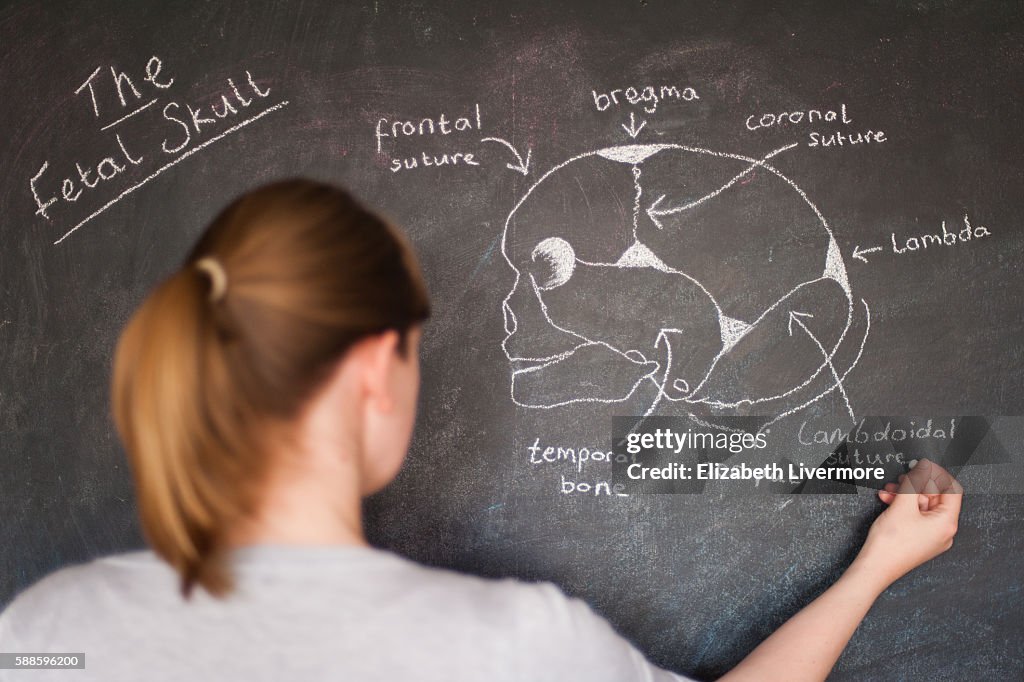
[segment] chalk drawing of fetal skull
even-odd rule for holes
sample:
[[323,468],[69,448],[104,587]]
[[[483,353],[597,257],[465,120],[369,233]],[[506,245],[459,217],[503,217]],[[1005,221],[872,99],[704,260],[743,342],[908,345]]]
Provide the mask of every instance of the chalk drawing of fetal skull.
[[618,145],[582,154],[555,166],[532,185],[506,218],[501,251],[514,272],[514,283],[503,300],[505,335],[502,346],[512,368],[511,395],[516,405],[547,409],[574,403],[618,403],[639,397],[647,412],[721,414],[742,409],[781,417],[836,391],[853,414],[841,382],[860,358],[869,325],[867,305],[855,305],[842,256],[827,221],[801,189],[771,164],[786,147],[760,159],[670,144]]

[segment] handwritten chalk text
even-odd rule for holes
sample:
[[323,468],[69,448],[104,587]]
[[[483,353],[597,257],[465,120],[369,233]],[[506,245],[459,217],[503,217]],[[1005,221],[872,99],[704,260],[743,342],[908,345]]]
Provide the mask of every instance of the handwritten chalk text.
[[583,481],[585,474],[584,470],[590,463],[597,463],[605,469],[609,469],[612,462],[628,462],[636,459],[625,455],[617,455],[610,450],[582,447],[566,447],[558,445],[542,445],[538,437],[533,444],[525,448],[529,455],[528,461],[532,465],[560,465],[571,469],[569,477],[564,473],[560,475],[559,491],[564,495],[613,496],[628,497],[623,484],[604,479],[589,477]]
[[891,234],[892,253],[900,255],[910,252],[927,249],[931,246],[954,246],[991,235],[989,230],[983,226],[972,226],[968,214],[963,217],[963,227],[958,231],[950,232],[947,228],[946,220],[941,222],[941,233],[927,234],[900,239],[898,244],[895,232]]
[[455,118],[453,123],[443,111],[437,118],[422,118],[417,121],[407,120],[400,120],[392,121],[387,118],[379,118],[376,124],[374,134],[377,152],[382,153],[384,139],[389,138],[395,140],[405,137],[440,135],[446,136],[459,132],[474,131],[478,132],[482,130],[482,120],[480,106],[477,102],[472,113],[468,115]]
[[813,123],[817,121],[832,122],[837,121],[847,126],[853,121],[848,115],[845,103],[840,105],[839,110],[828,110],[814,109],[789,112],[751,114],[745,121],[746,128],[751,131],[778,126],[796,125],[803,123]]
[[619,106],[627,103],[631,105],[641,105],[644,111],[648,113],[655,113],[659,103],[665,100],[680,101],[692,101],[700,99],[695,89],[691,87],[680,88],[673,85],[662,85],[658,87],[649,85],[638,87],[631,86],[624,89],[614,89],[607,93],[602,93],[592,90],[592,95],[596,111],[603,112],[614,106]]
[[[849,127],[853,122],[845,103],[841,103],[838,109],[811,109],[792,111],[770,112],[749,115],[745,120],[745,128],[750,131],[812,124],[818,122],[833,123]],[[854,132],[839,130],[829,132],[813,131],[808,133],[806,146],[822,148],[877,144],[887,141],[886,132],[879,130],[867,129]]]
[[[187,103],[176,100],[154,107],[177,81],[165,71],[163,60],[153,55],[140,72],[131,73],[110,66],[108,78],[99,66],[73,92],[90,110],[95,118],[110,121],[99,126],[99,133],[109,137],[108,154],[97,161],[72,160],[63,171],[51,171],[49,159],[44,160],[28,181],[29,191],[36,206],[36,214],[49,221],[53,220],[51,213],[61,206],[78,202],[90,194],[102,195],[104,186],[116,187],[119,193],[83,218],[53,243],[58,244],[79,228],[143,185],[186,158],[235,131],[288,104],[285,100],[272,105],[255,104],[270,97],[270,88],[258,85],[251,72],[246,69],[244,81],[228,78],[220,96],[205,104]],[[166,128],[159,146],[151,155],[137,139],[133,140],[131,132],[144,132],[140,125],[153,126],[152,119],[157,111],[161,112],[156,125]],[[126,188],[119,177],[147,173]],[[254,115],[244,111],[251,107],[263,109]],[[160,139],[160,127],[155,138]]]

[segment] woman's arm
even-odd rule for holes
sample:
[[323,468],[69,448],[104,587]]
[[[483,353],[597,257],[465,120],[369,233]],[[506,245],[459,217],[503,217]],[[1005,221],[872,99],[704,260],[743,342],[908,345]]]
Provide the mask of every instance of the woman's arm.
[[872,525],[865,544],[852,564],[837,582],[789,620],[755,649],[735,668],[721,679],[731,682],[746,680],[824,680],[852,635],[874,601],[890,584],[909,571],[950,548],[956,532],[962,497],[962,488],[943,467],[922,459],[907,475],[901,477],[899,486],[890,483],[878,496],[889,506]]

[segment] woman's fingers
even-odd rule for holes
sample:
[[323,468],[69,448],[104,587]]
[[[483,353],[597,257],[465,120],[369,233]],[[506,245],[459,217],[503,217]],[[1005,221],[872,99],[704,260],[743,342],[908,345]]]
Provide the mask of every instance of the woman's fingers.
[[888,482],[878,494],[879,499],[886,505],[890,505],[902,495],[902,503],[909,503],[915,496],[919,512],[939,511],[950,514],[954,519],[959,513],[963,490],[958,481],[942,467],[926,459],[922,459],[914,462],[909,472],[899,476],[897,482]]
[[951,517],[955,521],[958,517],[961,505],[963,490],[961,485],[949,472],[939,465],[934,463],[929,463],[929,477],[925,484],[924,491],[928,496],[928,510],[935,511]]
[[913,466],[907,474],[901,477],[900,493],[924,492],[928,483],[935,472],[935,467],[928,459],[921,459]]
[[958,518],[961,508],[963,493],[963,489],[959,482],[952,478],[950,485],[944,489],[936,496],[937,501],[933,508],[935,510],[951,516],[954,520]]
[[935,466],[936,474],[933,478],[935,484],[940,492],[946,491],[957,484],[957,483],[950,473],[943,468],[937,465]]
[[879,499],[890,505],[900,496],[905,496],[902,501],[906,503],[915,498],[911,496],[915,494],[919,511],[923,513],[940,509],[947,511],[954,516],[958,514],[960,506],[960,496],[963,492],[962,488],[953,476],[941,466],[925,458],[915,462],[908,473],[900,475],[897,482],[886,484],[883,490],[879,492]]
[[884,485],[883,489],[878,491],[879,500],[886,504],[890,504],[893,500],[898,489],[898,486],[896,482],[891,482]]

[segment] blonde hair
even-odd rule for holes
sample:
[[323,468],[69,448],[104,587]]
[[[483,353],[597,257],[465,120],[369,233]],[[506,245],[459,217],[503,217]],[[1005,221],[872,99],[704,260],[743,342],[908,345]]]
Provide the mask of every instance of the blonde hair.
[[337,187],[300,178],[267,185],[237,198],[212,221],[179,270],[157,286],[131,318],[117,343],[112,376],[112,415],[131,462],[143,531],[154,550],[177,570],[185,597],[197,583],[217,597],[232,589],[226,562],[225,531],[253,512],[270,465],[268,451],[288,435],[287,426],[324,381],[333,364],[359,339],[391,328],[400,331],[404,353],[406,331],[429,316],[429,300],[413,252],[399,231]]

